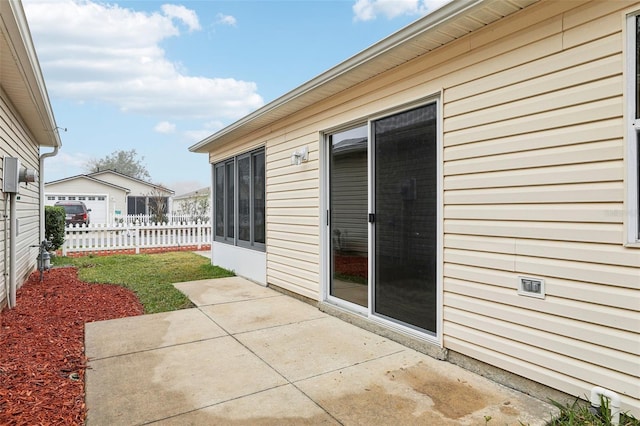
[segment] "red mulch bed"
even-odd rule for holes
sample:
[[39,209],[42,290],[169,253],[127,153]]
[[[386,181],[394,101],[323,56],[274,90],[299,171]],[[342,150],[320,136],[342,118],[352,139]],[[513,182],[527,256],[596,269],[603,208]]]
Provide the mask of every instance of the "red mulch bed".
[[10,310],[6,309],[0,313],[0,425],[84,425],[86,410],[84,400],[84,374],[86,366],[84,351],[84,323],[143,314],[143,308],[134,293],[122,287],[102,284],[89,284],[78,280],[76,268],[55,268],[45,274],[43,283],[39,282],[39,272],[35,272],[17,292],[17,306]]
[[367,257],[361,256],[335,255],[334,260],[334,264],[335,272],[350,276],[355,276],[363,278],[367,278],[368,274],[368,261]]

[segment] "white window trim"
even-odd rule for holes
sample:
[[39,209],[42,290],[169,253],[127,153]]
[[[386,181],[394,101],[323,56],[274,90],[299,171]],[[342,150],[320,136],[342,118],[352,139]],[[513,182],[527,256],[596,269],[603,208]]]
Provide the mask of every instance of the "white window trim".
[[640,172],[640,167],[638,155],[638,141],[640,137],[640,119],[635,119],[637,89],[636,88],[636,69],[637,65],[636,50],[636,18],[640,15],[640,11],[627,15],[626,24],[626,70],[627,74],[626,79],[626,174],[626,233],[625,243],[631,245],[640,247],[640,226],[639,191],[638,176]]

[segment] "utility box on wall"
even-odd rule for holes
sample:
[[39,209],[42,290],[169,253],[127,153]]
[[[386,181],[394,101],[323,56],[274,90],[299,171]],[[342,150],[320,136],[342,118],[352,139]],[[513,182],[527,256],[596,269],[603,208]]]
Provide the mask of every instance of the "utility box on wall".
[[5,156],[2,163],[3,170],[3,174],[2,191],[5,193],[19,193],[20,161],[18,158]]
[[37,181],[39,177],[37,170],[31,169],[21,169],[21,164],[18,158],[5,156],[2,165],[3,171],[2,192],[7,193],[19,193],[19,185],[21,182],[26,183],[32,183]]

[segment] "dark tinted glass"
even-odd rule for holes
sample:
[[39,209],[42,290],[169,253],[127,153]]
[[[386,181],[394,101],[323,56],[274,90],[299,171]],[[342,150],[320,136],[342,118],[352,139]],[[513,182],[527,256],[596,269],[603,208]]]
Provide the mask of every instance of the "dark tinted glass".
[[636,77],[635,98],[636,106],[635,117],[636,119],[640,118],[640,17],[636,17],[636,44],[635,67]]
[[250,195],[251,185],[250,156],[244,156],[246,157],[239,158],[237,163],[238,165],[238,239],[244,241],[250,241]]
[[254,229],[254,241],[257,243],[265,243],[265,156],[264,151],[253,155],[253,199],[254,209],[253,213]]
[[215,167],[215,207],[214,205],[215,213],[215,235],[219,237],[224,237],[224,187],[225,189],[224,183],[225,169],[223,165],[220,165]]
[[226,191],[225,195],[226,199],[226,236],[230,238],[234,237],[234,169],[234,162],[230,162],[226,164]]
[[436,280],[437,182],[436,105],[432,104],[379,120],[373,123],[375,154],[375,283],[374,301],[376,313],[424,330],[436,332]]

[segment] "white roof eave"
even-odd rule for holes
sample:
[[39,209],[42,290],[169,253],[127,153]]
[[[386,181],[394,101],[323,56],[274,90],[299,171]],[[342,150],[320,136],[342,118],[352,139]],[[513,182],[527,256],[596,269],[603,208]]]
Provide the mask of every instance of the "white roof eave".
[[[11,81],[6,92],[24,119],[39,146],[60,147],[62,144],[39,63],[26,18],[21,2],[16,0],[2,0],[0,7],[1,28],[8,42],[12,44],[13,49],[11,56],[4,56],[5,66],[14,66],[14,72],[8,74],[21,76],[15,81]],[[21,91],[13,90],[22,86]],[[8,51],[3,55],[10,55]]]

